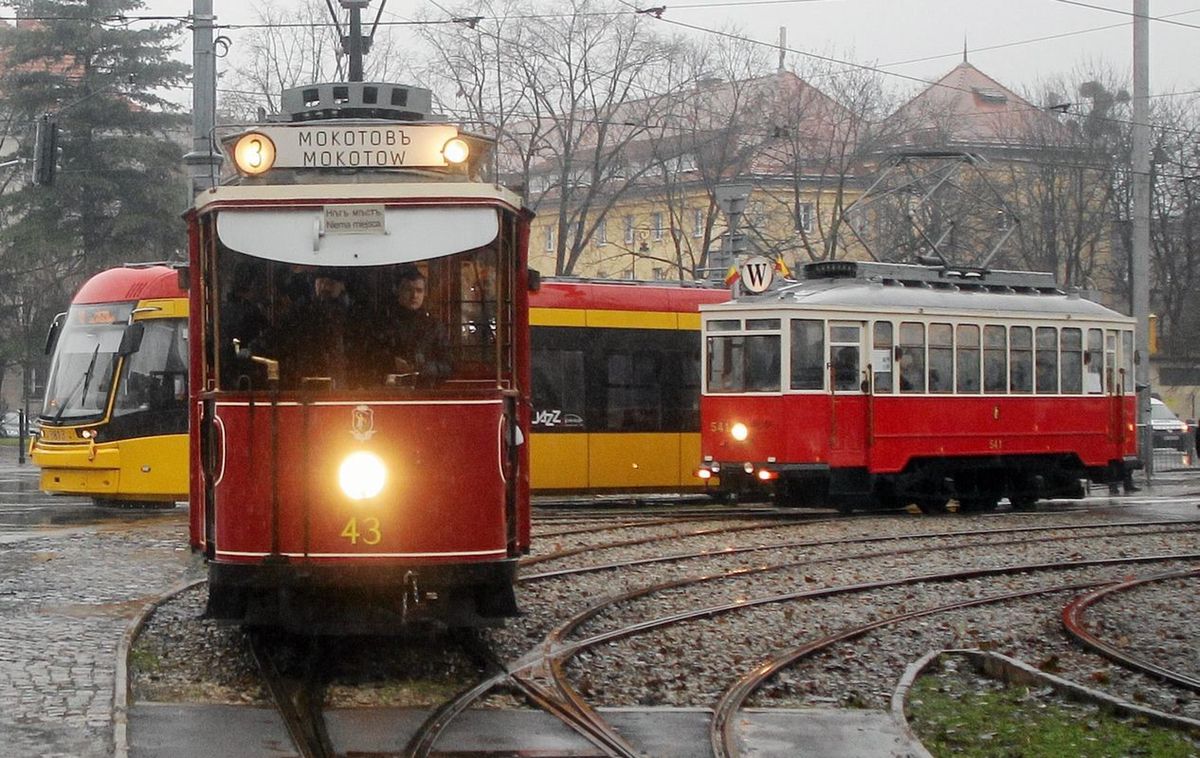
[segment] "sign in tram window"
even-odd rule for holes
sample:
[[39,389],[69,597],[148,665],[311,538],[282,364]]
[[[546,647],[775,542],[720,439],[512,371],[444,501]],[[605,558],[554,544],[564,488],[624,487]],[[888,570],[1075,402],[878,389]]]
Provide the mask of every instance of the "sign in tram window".
[[1066,394],[1082,394],[1082,364],[1083,360],[1082,343],[1082,331],[1077,328],[1064,328],[1061,332],[1061,393]]
[[956,382],[957,392],[963,394],[976,394],[980,392],[980,371],[981,367],[980,352],[980,331],[978,325],[959,325],[956,329]]
[[1087,350],[1084,357],[1085,379],[1085,389],[1088,394],[1102,394],[1104,390],[1103,381],[1103,344],[1102,329],[1089,329],[1087,336]]
[[1010,329],[1010,388],[1013,393],[1032,393],[1033,387],[1032,327],[1015,326]]
[[1005,327],[998,325],[985,325],[984,330],[984,388],[986,393],[1003,394],[1007,392],[1008,362],[1007,339]]
[[923,323],[905,322],[900,324],[899,335],[899,345],[897,349],[900,378],[900,390],[904,393],[924,393],[926,385],[925,356],[925,336]]
[[953,329],[950,324],[940,323],[932,323],[928,327],[929,392],[942,394],[953,392],[954,385],[953,372],[954,365],[953,350]]
[[824,323],[819,320],[791,320],[791,347],[790,351],[791,367],[790,385],[792,389],[803,390],[820,390],[824,388],[824,365],[825,359],[824,336]]

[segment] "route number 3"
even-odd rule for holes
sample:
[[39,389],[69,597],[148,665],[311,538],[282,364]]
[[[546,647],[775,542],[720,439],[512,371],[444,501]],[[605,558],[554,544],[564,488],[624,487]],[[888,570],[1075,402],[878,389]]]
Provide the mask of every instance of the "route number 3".
[[373,546],[379,543],[382,538],[379,519],[372,517],[367,517],[362,519],[352,518],[348,521],[339,536],[349,540],[352,545],[357,545],[360,541],[367,546]]

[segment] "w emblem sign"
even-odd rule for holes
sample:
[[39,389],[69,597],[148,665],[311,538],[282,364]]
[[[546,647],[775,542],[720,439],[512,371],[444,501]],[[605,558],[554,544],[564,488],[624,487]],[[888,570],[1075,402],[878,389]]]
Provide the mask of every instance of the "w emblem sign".
[[743,287],[748,291],[754,293],[761,293],[767,290],[773,282],[775,264],[764,256],[754,256],[741,263],[739,267],[740,279]]

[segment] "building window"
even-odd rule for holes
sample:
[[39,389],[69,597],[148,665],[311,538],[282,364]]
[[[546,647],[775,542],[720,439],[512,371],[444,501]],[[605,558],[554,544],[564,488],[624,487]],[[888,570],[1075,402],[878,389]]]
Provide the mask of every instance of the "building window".
[[631,246],[635,241],[635,236],[634,219],[632,215],[626,215],[623,220],[624,222],[624,243]]
[[664,231],[663,224],[663,214],[660,212],[656,212],[652,214],[652,224],[653,240],[662,240]]
[[662,267],[654,267],[652,270],[654,280],[661,281],[666,279],[666,269]]
[[550,252],[554,251],[554,231],[552,226],[545,227],[544,242],[544,249],[546,252]]
[[603,246],[607,245],[607,219],[601,219],[597,225],[595,234],[596,246]]
[[693,231],[692,236],[696,238],[701,238],[704,234],[704,229],[705,225],[704,220],[704,211],[700,208],[695,208],[693,211]]
[[622,278],[626,280],[635,280],[635,271],[633,267],[631,267],[623,271]]
[[812,232],[813,228],[813,204],[809,202],[798,203],[796,208],[797,214],[795,220],[795,227],[796,231]]

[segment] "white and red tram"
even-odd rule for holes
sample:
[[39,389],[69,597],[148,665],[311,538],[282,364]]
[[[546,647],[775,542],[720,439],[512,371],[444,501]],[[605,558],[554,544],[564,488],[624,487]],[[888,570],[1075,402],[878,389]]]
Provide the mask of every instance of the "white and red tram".
[[1051,274],[1005,271],[967,271],[888,263],[838,261],[807,264],[799,282],[785,282],[757,294],[746,292],[728,303],[701,306],[705,352],[701,418],[702,476],[713,478],[731,495],[750,489],[772,490],[780,502],[798,504],[834,503],[843,509],[916,503],[924,511],[939,511],[956,498],[962,510],[987,510],[1006,496],[1015,507],[1027,507],[1040,497],[1082,497],[1083,481],[1118,482],[1138,466],[1134,385],[1134,319],[1058,288]]
[[416,618],[437,618],[453,625],[487,624],[516,612],[513,588],[517,559],[529,546],[527,250],[529,217],[519,197],[487,178],[489,142],[429,118],[427,89],[361,82],[307,87],[283,95],[290,119],[259,126],[224,141],[238,175],[199,196],[189,214],[192,372],[191,542],[209,561],[209,617],[302,627],[386,629]]

